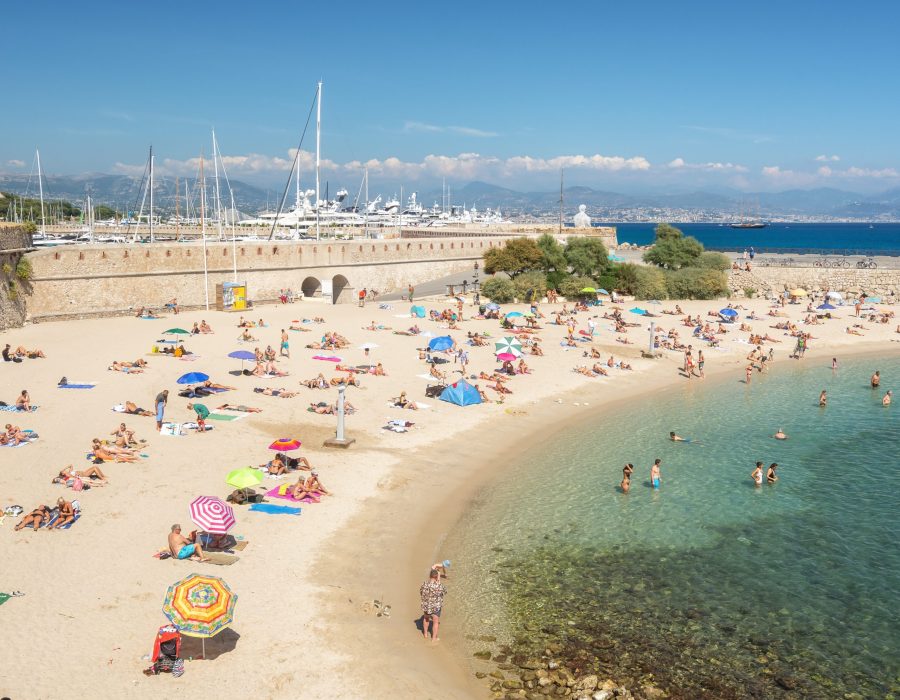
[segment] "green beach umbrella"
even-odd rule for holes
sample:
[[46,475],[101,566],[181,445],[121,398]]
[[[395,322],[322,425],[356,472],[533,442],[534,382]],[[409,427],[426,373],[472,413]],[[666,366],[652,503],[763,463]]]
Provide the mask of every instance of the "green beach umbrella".
[[164,335],[172,334],[173,335],[190,335],[190,332],[184,329],[178,328],[173,328],[168,330],[164,331]]
[[586,287],[579,290],[583,293],[596,293],[596,289],[592,287]]
[[263,478],[261,471],[247,467],[231,471],[227,476],[226,483],[234,488],[241,489],[255,486],[262,482]]
[[515,355],[516,357],[520,357],[524,354],[521,343],[516,337],[504,337],[502,340],[495,342],[495,354],[508,353]]

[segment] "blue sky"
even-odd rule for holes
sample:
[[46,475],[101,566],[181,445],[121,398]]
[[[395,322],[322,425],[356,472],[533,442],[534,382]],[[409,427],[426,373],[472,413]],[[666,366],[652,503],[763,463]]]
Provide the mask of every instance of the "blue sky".
[[[371,182],[419,185],[480,179],[516,188],[552,190],[565,166],[567,182],[622,191],[730,188],[749,190],[826,186],[873,192],[900,185],[900,141],[897,137],[900,5],[888,2],[758,2],[750,5],[718,2],[569,2],[339,3],[329,10],[301,3],[245,2],[86,2],[15,3],[4,8],[4,33],[0,57],[7,68],[0,114],[0,172],[28,172],[38,145],[48,173],[139,172],[152,142],[160,172],[193,174],[200,149],[210,154],[210,129],[215,126],[231,177],[264,184],[283,182],[319,78],[323,79],[323,153],[330,182],[357,188],[363,163],[369,163]],[[307,178],[310,155],[300,158]],[[303,151],[314,149],[310,133]]]

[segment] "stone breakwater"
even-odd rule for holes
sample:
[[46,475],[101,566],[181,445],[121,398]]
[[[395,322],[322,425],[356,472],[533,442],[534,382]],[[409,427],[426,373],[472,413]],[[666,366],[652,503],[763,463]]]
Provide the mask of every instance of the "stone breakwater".
[[749,272],[741,270],[731,270],[728,274],[729,288],[733,296],[743,297],[748,289],[753,289],[756,296],[782,293],[786,289],[802,288],[808,291],[820,291],[829,290],[852,294],[864,292],[871,296],[896,296],[900,291],[900,269],[865,269],[849,268],[843,269],[807,267],[756,267]]

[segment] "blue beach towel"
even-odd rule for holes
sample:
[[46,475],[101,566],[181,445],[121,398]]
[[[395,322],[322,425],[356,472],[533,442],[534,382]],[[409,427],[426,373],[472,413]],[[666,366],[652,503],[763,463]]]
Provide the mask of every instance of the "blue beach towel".
[[72,384],[58,385],[58,388],[63,389],[90,389],[95,388],[96,384]]
[[[14,405],[8,405],[6,406],[0,406],[0,411],[15,412],[22,412],[24,413],[28,411],[21,411]],[[32,412],[37,410],[40,407],[36,406],[32,406]]]
[[[81,511],[75,513],[73,521],[65,526],[62,526],[58,529],[69,529],[79,520],[81,516]],[[41,524],[41,528],[46,527],[55,523],[59,516],[55,514],[47,523]]]
[[276,505],[265,503],[256,503],[251,505],[249,510],[271,514],[278,514],[301,515],[301,509],[294,507]]

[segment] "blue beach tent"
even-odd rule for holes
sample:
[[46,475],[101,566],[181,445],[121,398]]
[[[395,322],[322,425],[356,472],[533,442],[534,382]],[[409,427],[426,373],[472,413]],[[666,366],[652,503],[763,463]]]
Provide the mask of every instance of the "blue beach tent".
[[455,383],[446,387],[440,396],[440,399],[460,406],[464,406],[483,403],[481,397],[477,389],[463,379],[461,379]]
[[413,305],[410,310],[410,314],[418,318],[424,318],[426,314],[425,313],[425,308],[422,306]]
[[439,352],[447,350],[454,346],[454,342],[450,336],[441,336],[434,338],[429,342],[428,346],[430,350]]

